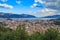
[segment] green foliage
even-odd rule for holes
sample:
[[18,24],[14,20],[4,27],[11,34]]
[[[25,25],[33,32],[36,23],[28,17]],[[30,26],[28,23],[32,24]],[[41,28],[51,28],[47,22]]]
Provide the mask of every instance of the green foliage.
[[45,34],[41,34],[40,32],[36,32],[31,35],[27,35],[29,34],[25,31],[25,25],[19,25],[16,30],[11,30],[11,29],[0,26],[0,40],[60,40],[60,34],[58,30],[56,29],[51,28],[45,31]]
[[50,28],[51,29],[48,29],[45,33],[43,40],[56,40],[58,36],[59,32],[58,34],[58,30]]
[[60,33],[57,38],[56,39],[56,40],[60,40]]
[[11,31],[13,30],[9,28],[5,28],[3,24],[2,26],[0,23],[0,32],[4,32]]
[[35,33],[31,35],[31,39],[29,40],[42,40],[42,34],[39,33],[41,32],[35,32]]
[[55,25],[60,25],[60,19],[55,20],[53,21]]

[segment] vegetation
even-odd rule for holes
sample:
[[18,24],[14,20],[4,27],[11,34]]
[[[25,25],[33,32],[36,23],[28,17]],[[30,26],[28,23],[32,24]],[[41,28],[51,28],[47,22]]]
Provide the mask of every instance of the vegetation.
[[56,25],[60,25],[60,17],[59,19],[53,20],[54,24]]
[[19,27],[15,30],[11,30],[11,29],[0,26],[0,40],[60,40],[60,34],[58,30],[56,29],[51,28],[47,30],[46,30],[44,34],[39,33],[41,32],[36,32],[31,35],[27,35],[29,34],[25,31],[24,25],[20,26],[22,25],[18,26]]

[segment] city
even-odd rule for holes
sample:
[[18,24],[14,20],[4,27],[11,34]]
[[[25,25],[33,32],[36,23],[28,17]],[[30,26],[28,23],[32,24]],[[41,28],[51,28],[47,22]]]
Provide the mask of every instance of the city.
[[44,32],[44,31],[50,28],[55,28],[59,30],[60,30],[60,25],[58,25],[54,24],[54,21],[52,20],[15,20],[9,19],[11,20],[6,19],[6,20],[1,22],[6,25],[4,26],[7,28],[13,29],[11,30],[16,30],[16,28],[20,25],[25,25],[25,28],[27,32],[31,34],[32,33],[36,31],[41,32],[45,33]]

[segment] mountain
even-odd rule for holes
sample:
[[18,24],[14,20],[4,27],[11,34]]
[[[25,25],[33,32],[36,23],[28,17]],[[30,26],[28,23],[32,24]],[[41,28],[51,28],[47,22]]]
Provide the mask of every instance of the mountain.
[[60,15],[53,15],[51,16],[47,16],[41,18],[60,18]]
[[35,16],[26,14],[18,14],[6,13],[0,12],[0,18],[37,18]]

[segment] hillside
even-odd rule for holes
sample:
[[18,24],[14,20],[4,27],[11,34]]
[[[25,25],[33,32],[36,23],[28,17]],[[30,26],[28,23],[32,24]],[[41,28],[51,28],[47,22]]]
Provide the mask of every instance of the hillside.
[[16,14],[8,13],[4,13],[0,12],[0,18],[37,18],[35,16],[26,14]]

